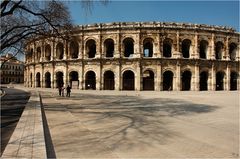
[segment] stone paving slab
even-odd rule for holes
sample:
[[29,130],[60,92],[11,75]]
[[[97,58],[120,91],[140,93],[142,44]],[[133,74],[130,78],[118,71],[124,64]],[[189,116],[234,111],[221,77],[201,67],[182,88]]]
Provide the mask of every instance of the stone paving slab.
[[79,158],[159,158],[163,159],[172,158],[199,158],[203,159],[210,158],[235,158],[239,158],[239,92],[214,92],[206,92],[206,94],[199,92],[185,92],[181,93],[171,92],[143,92],[133,95],[137,92],[131,92],[127,95],[123,92],[112,92],[112,96],[110,91],[99,94],[102,92],[93,91],[93,93],[73,93],[71,98],[61,97],[57,96],[57,93],[47,92],[42,92],[45,109],[57,157],[62,158],[70,158],[74,157]]
[[47,158],[46,153],[45,145],[43,128],[41,110],[39,97],[37,93],[32,93],[31,97],[26,105],[21,117],[17,125],[4,152],[3,153],[2,158]]

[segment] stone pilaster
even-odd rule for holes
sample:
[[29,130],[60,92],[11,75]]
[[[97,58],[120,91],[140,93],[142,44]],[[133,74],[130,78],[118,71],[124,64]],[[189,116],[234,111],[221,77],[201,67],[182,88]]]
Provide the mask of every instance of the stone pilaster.
[[210,44],[211,42],[211,49],[210,54],[211,54],[210,58],[212,59],[216,59],[215,56],[215,36],[212,32],[211,40]]
[[211,90],[214,91],[216,90],[216,72],[214,63],[212,64],[211,73]]
[[230,71],[229,64],[227,64],[226,73],[226,77],[224,81],[224,86],[225,84],[224,89],[225,90],[229,91],[230,89]]
[[174,77],[174,82],[175,80],[174,84],[175,83],[173,87],[173,90],[176,91],[180,91],[181,89],[181,66],[179,62],[177,62],[176,67],[176,77]]
[[199,91],[199,79],[200,81],[199,77],[200,79],[199,72],[199,65],[197,62],[195,65],[194,71],[195,69],[195,76],[194,74],[195,78],[195,81],[194,86],[195,84],[194,89],[195,91]]

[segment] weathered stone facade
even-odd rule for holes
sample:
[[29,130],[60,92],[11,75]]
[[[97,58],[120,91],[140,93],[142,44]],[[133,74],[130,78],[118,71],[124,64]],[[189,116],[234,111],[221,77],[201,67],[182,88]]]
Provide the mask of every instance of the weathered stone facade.
[[239,76],[240,47],[239,34],[231,28],[203,25],[176,23],[147,22],[145,23],[111,23],[80,26],[76,27],[71,35],[72,40],[54,39],[48,39],[36,40],[28,44],[26,49],[30,53],[26,56],[25,77],[25,87],[38,87],[55,88],[69,84],[78,89],[117,90],[172,90],[176,91],[185,90],[239,90],[240,83]]

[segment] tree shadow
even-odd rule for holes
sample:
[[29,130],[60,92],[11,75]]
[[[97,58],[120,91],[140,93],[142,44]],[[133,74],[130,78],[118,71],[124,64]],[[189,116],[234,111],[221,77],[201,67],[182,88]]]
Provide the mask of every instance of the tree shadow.
[[[215,111],[219,106],[214,106],[202,104],[197,104],[181,100],[162,98],[148,99],[144,99],[138,96],[110,96],[100,95],[82,94],[80,95],[74,95],[70,98],[57,98],[59,103],[50,104],[46,109],[49,111],[63,111],[62,109],[56,109],[60,103],[65,107],[64,111],[69,111],[76,117],[77,117],[79,122],[83,123],[87,128],[97,136],[97,138],[93,139],[86,138],[86,140],[82,139],[80,144],[85,144],[86,148],[90,145],[96,145],[100,140],[103,144],[108,145],[109,150],[115,150],[117,149],[130,151],[135,147],[147,147],[157,145],[165,145],[169,140],[173,140],[176,137],[182,136],[176,131],[171,129],[170,126],[173,122],[168,118],[176,118],[182,116],[191,116]],[[66,104],[69,99],[69,104]],[[60,101],[66,101],[63,103]]]

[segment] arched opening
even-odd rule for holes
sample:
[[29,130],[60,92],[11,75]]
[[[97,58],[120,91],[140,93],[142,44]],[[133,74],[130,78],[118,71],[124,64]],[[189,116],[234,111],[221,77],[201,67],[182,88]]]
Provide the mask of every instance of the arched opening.
[[114,90],[115,83],[114,78],[114,73],[111,71],[106,71],[104,74],[104,90]]
[[51,46],[49,44],[45,46],[45,59],[46,61],[50,61],[51,59]]
[[199,80],[200,87],[200,91],[203,91],[208,90],[208,72],[204,71],[200,73],[200,82]]
[[229,46],[229,53],[230,59],[234,61],[236,58],[237,49],[237,45],[235,43],[231,43]]
[[135,88],[135,77],[133,72],[129,70],[128,70],[124,72],[123,75],[123,80],[122,87],[123,85],[123,90],[134,90]]
[[45,75],[45,88],[51,88],[51,74],[48,72],[46,72]]
[[134,53],[134,40],[131,38],[126,38],[126,40],[125,38],[123,42],[124,48],[124,57],[131,57]]
[[27,55],[27,58],[28,62],[32,62],[33,61],[32,57],[33,55],[33,49],[30,49],[30,50]]
[[200,58],[205,59],[207,58],[208,44],[209,43],[205,40],[201,40],[200,43],[200,49],[199,47],[200,51]]
[[144,57],[153,57],[153,39],[149,38],[148,38],[143,41],[143,45]]
[[215,58],[218,59],[222,59],[223,43],[219,41],[219,43],[218,41],[215,45]]
[[165,39],[163,42],[163,57],[171,57],[172,55],[172,40],[170,39]]
[[69,73],[69,77],[70,87],[74,89],[78,89],[79,85],[79,81],[78,72],[77,71],[73,71]]
[[182,80],[181,78],[182,85],[182,89],[183,91],[187,91],[191,89],[191,77],[192,75],[190,71],[184,71],[182,74]]
[[143,72],[143,90],[154,90],[154,72],[150,70],[147,70]]
[[70,57],[73,59],[78,58],[78,56],[79,46],[77,42],[73,41],[70,43]]
[[106,39],[104,42],[105,51],[106,55],[106,57],[113,57],[114,51],[114,41],[111,39]]
[[222,72],[217,72],[216,75],[216,90],[224,90],[224,73]]
[[92,39],[91,39],[87,41],[86,44],[86,52],[88,56],[88,58],[94,58],[96,54],[96,42]]
[[36,75],[36,87],[41,87],[41,82],[40,75],[39,71]]
[[172,71],[165,71],[163,74],[163,90],[169,90],[167,91],[173,90],[173,77],[174,75]]
[[33,77],[31,76],[33,76],[31,72],[30,77],[30,87],[34,86],[33,85]]
[[37,62],[40,62],[41,54],[41,48],[39,46],[37,49]]
[[188,39],[186,39],[182,41],[182,54],[183,58],[189,58],[190,57],[190,53],[191,41]]
[[56,80],[57,88],[63,87],[64,83],[63,78],[63,72],[60,72],[60,71],[56,73]]
[[230,90],[237,90],[237,84],[238,76],[237,72],[231,72],[230,77]]
[[85,80],[85,89],[88,90],[89,89],[96,90],[96,77],[95,72],[91,71],[89,71],[86,73]]
[[59,42],[56,47],[56,58],[61,60],[62,58],[63,60],[64,52],[64,47],[63,43]]

